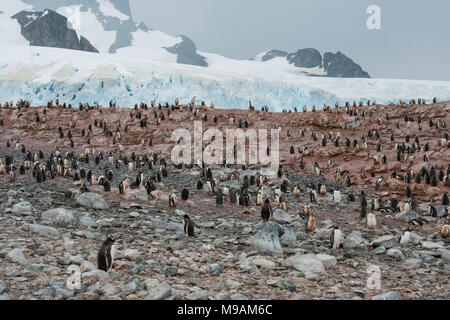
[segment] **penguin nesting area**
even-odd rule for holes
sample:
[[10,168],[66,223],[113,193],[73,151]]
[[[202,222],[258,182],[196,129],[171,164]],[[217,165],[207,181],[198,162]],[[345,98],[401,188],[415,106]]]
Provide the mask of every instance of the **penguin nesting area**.
[[[159,106],[142,104],[131,108],[49,105],[45,107],[29,107],[24,103],[0,109],[0,299],[189,299],[448,299],[450,295],[450,243],[448,234],[450,177],[450,101],[428,104],[412,102],[395,105],[341,106],[318,111],[274,113],[254,110],[219,110],[199,105]],[[202,121],[203,131],[214,126],[222,131],[239,128],[279,129],[280,165],[277,175],[263,176],[258,165],[174,165],[170,154],[177,142],[171,141],[172,132],[180,127],[192,131],[195,121]],[[99,249],[110,234],[115,240],[107,270],[99,270]],[[187,235],[185,224],[193,227],[194,236]]]

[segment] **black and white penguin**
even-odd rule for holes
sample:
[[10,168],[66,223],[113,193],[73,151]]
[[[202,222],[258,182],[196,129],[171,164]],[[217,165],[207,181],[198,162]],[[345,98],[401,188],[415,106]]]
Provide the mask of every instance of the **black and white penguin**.
[[269,198],[264,201],[264,204],[261,210],[261,217],[263,220],[264,221],[269,221],[269,220],[272,215],[272,210]]
[[305,229],[307,233],[312,233],[314,231],[316,222],[315,221],[315,217],[311,214],[310,213],[307,224]]
[[402,246],[407,246],[410,240],[410,238],[412,230],[409,226],[406,230],[404,230],[399,240],[399,244]]
[[332,226],[332,231],[330,234],[330,239],[331,247],[336,251],[338,251],[343,241],[343,235],[341,230],[336,226]]
[[200,180],[199,180],[196,185],[196,189],[198,190],[202,190],[203,188],[203,182]]
[[174,208],[176,207],[177,199],[176,195],[175,194],[171,194],[169,197],[169,207]]
[[189,198],[189,190],[185,188],[184,187],[181,194],[182,200],[187,201]]
[[447,194],[448,193],[444,193],[442,197],[442,205],[447,206],[449,205],[449,198]]
[[114,259],[114,245],[116,240],[115,240],[114,236],[110,235],[102,244],[98,252],[97,259],[98,269],[106,272],[111,269]]
[[220,187],[217,191],[216,201],[216,205],[220,207],[221,206],[223,205],[223,189],[221,188]]
[[111,190],[111,185],[109,181],[110,180],[105,179],[103,183],[104,191],[106,192],[110,192]]
[[190,217],[188,215],[184,215],[183,220],[184,218],[184,232],[188,234],[189,238],[190,237],[196,236],[194,234],[194,224]]

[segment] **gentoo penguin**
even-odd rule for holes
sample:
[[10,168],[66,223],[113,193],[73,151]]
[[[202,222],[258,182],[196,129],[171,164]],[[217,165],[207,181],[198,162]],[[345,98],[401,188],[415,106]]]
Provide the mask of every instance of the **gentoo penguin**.
[[326,187],[323,183],[320,187],[320,194],[322,197],[326,195]]
[[115,239],[111,234],[103,243],[100,248],[97,257],[98,269],[106,272],[111,269],[113,263],[114,257],[114,247],[113,247],[116,240]]
[[261,216],[264,222],[265,221],[269,221],[269,220],[272,215],[272,210],[269,198],[264,201],[264,204],[261,210]]
[[412,230],[409,226],[406,230],[404,230],[399,240],[399,244],[402,246],[407,246],[409,242]]
[[447,194],[448,193],[444,193],[442,197],[442,205],[446,206],[449,205],[449,198]]
[[193,237],[194,235],[194,224],[193,222],[188,215],[184,215],[183,220],[184,218],[184,232],[188,234],[188,236]]
[[220,187],[217,191],[216,201],[216,205],[220,207],[221,206],[223,205],[223,189],[221,188]]
[[446,239],[449,238],[449,226],[448,224],[444,224],[443,226],[442,224],[441,230],[440,230],[442,238]]
[[334,190],[333,195],[333,199],[334,203],[340,203],[341,201],[341,194],[339,190]]
[[310,202],[315,203],[317,202],[317,198],[318,196],[316,191],[314,190],[313,189],[310,193]]
[[262,188],[258,190],[256,203],[258,206],[262,205],[263,199],[262,201],[263,197],[263,190]]
[[169,197],[169,207],[173,208],[176,207],[177,198],[175,194],[171,194]]
[[181,194],[182,200],[187,201],[189,197],[189,190],[185,188],[184,187]]
[[300,194],[300,190],[298,186],[295,186],[293,191],[293,195],[298,198]]
[[109,181],[107,180],[106,179],[103,183],[104,191],[106,192],[110,192],[111,190],[111,186]]
[[333,226],[332,229],[332,231],[330,235],[330,240],[332,248],[336,251],[338,251],[340,247],[343,240],[343,235],[341,231],[338,226]]
[[198,190],[202,190],[203,188],[203,182],[200,180],[199,180],[196,185],[196,189]]
[[311,214],[310,213],[309,217],[306,227],[306,232],[309,233],[313,232],[315,228],[315,217]]
[[303,212],[306,217],[310,216],[311,212],[311,208],[309,204],[305,204],[303,208]]
[[437,217],[437,211],[436,207],[431,204],[430,204],[428,208],[428,215],[433,217]]
[[369,213],[366,218],[367,228],[370,230],[375,230],[376,226],[376,217],[374,213]]
[[15,182],[16,180],[16,175],[14,171],[12,170],[9,172],[10,182]]

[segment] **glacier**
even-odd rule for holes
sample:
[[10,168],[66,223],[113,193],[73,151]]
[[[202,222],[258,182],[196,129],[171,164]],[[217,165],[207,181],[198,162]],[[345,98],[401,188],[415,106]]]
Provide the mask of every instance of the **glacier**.
[[305,104],[309,109],[313,104],[320,109],[324,104],[332,105],[336,102],[343,104],[347,101],[375,101],[382,104],[397,103],[400,98],[405,100],[423,98],[430,102],[435,96],[440,100],[450,100],[450,82],[391,79],[363,79],[312,77],[305,76],[296,68],[289,66],[280,67],[281,61],[274,60],[265,63],[263,68],[260,63],[249,61],[240,61],[224,58],[219,58],[209,54],[208,59],[216,59],[216,63],[207,68],[139,58],[135,59],[114,54],[101,54],[54,48],[15,46],[0,46],[0,101],[27,99],[34,105],[46,105],[47,101],[58,99],[62,103],[77,105],[84,102],[92,103],[97,102],[106,106],[112,100],[122,107],[132,107],[136,103],[153,101],[174,103],[177,97],[181,103],[189,103],[194,95],[197,101],[214,102],[216,108],[232,109],[247,109],[249,99],[257,109],[267,104],[272,112],[295,107],[302,109]]

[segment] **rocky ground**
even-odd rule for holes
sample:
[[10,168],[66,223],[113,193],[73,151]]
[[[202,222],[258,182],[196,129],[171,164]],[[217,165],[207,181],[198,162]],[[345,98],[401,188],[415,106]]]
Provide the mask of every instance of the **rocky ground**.
[[[50,108],[44,116],[43,107],[26,109],[0,108],[3,124],[0,128],[0,159],[11,155],[17,168],[25,161],[25,154],[13,147],[17,140],[33,153],[43,150],[46,160],[57,146],[61,152],[83,153],[86,147],[95,148],[95,153],[113,151],[117,159],[117,146],[94,125],[94,120],[107,120],[109,129],[115,128],[120,120],[124,153],[129,156],[133,151],[140,154],[156,153],[168,161],[168,177],[154,183],[157,190],[148,195],[144,188],[130,190],[119,196],[118,182],[128,174],[125,166],[115,169],[111,192],[104,192],[101,186],[88,186],[90,193],[79,194],[79,184],[60,176],[38,184],[29,170],[12,183],[8,175],[0,175],[0,299],[449,299],[450,242],[439,234],[444,220],[426,216],[428,203],[434,204],[441,215],[445,207],[441,205],[442,195],[450,190],[441,180],[434,188],[424,182],[410,184],[391,177],[392,170],[404,175],[411,168],[416,175],[425,164],[422,156],[429,155],[429,166],[445,172],[450,158],[450,149],[439,142],[447,131],[442,122],[449,124],[450,101],[429,105],[401,105],[358,107],[358,116],[347,115],[344,107],[327,112],[269,113],[257,111],[217,110],[201,107],[197,117],[186,107],[173,112],[173,121],[167,118],[157,125],[151,109],[139,111],[150,119],[147,128],[140,128],[135,110],[128,109],[79,111],[75,109]],[[198,167],[177,169],[170,164],[171,132],[178,127],[192,129],[194,120],[201,120],[204,114],[203,129],[214,126],[224,129],[229,127],[229,118],[248,120],[250,128],[281,128],[280,138],[281,162],[285,171],[283,177],[268,177],[265,186],[275,211],[270,223],[261,222],[261,207],[255,204],[258,187],[249,186],[253,203],[249,208],[226,201],[222,207],[216,207],[216,195],[194,188],[202,173]],[[409,185],[419,206],[410,212],[376,211],[377,229],[367,230],[365,219],[360,217],[359,191],[364,190],[369,200],[394,198],[406,202],[405,187]],[[405,140],[406,135],[420,138],[420,145],[430,144],[429,152],[416,152],[413,162],[397,162],[394,144]],[[106,272],[97,269],[97,251],[108,234],[114,234],[117,240],[115,260],[112,269]],[[320,182],[327,186],[327,194],[310,205],[316,220],[316,227],[313,233],[306,233],[303,206],[310,203],[309,191]],[[213,174],[218,179],[219,171],[239,173],[239,179],[218,183],[240,188],[244,175],[258,175],[258,166],[225,168],[213,165]],[[381,138],[367,138],[367,149],[356,150],[344,144],[344,138],[357,139],[375,127]],[[338,225],[346,236],[339,251],[332,250],[329,239],[331,225]],[[279,210],[272,193],[284,179],[290,183],[284,194],[287,210]],[[183,233],[183,214],[188,214],[196,223],[196,237],[189,237]],[[379,266],[381,273],[380,289],[368,286],[370,266]],[[330,141],[322,147],[320,134],[328,135],[330,131],[341,133],[341,144],[337,147]],[[106,158],[98,164],[80,162],[80,166],[100,176],[106,165]],[[335,180],[336,168],[349,171],[351,186]],[[414,229],[408,246],[399,246],[399,236],[409,226]],[[74,278],[72,270],[80,271],[80,286],[72,288],[67,280]],[[90,124],[93,128],[90,146],[80,132]],[[66,134],[71,120],[76,125],[72,130],[75,147],[71,148]],[[172,193],[178,194],[177,208],[169,208],[168,197]],[[411,226],[407,221],[421,216],[426,222],[423,226]],[[372,157],[385,153],[388,163],[374,164]],[[181,201],[181,190],[184,186],[190,190],[189,201]],[[375,180],[382,175],[385,179],[382,189],[375,191]],[[338,204],[333,201],[333,190],[341,190],[342,199]],[[440,128],[429,127],[429,119],[442,121]],[[323,175],[314,175],[314,162],[319,162]],[[301,188],[300,197],[295,197],[292,191],[295,184]],[[152,176],[154,171],[143,167],[144,176]],[[356,194],[356,201],[346,200],[349,193]],[[65,138],[59,138],[58,126],[63,128]],[[406,124],[404,115],[412,116],[414,121]],[[303,155],[306,169],[298,167]],[[312,131],[320,136],[316,142],[311,136]],[[377,143],[383,144],[383,151],[377,152]],[[309,153],[297,151],[307,145]],[[35,111],[39,111],[40,121],[35,121]],[[361,168],[367,171],[366,177],[361,177]],[[6,148],[7,140],[12,140],[12,147]],[[291,145],[296,149],[294,155],[289,152]],[[152,136],[153,146],[145,143]],[[214,115],[218,117],[218,124],[213,123]],[[396,141],[389,140],[393,132]],[[423,122],[417,123],[419,114]]]

